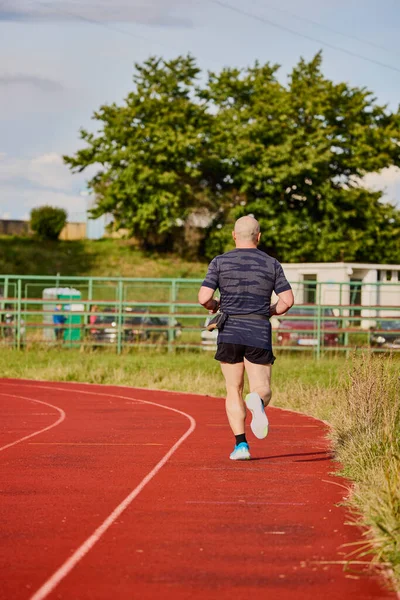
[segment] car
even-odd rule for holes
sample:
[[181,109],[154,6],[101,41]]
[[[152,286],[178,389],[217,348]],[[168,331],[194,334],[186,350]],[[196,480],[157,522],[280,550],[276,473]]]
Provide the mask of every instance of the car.
[[217,349],[217,344],[218,330],[214,329],[213,331],[209,331],[206,329],[210,321],[215,315],[208,315],[204,323],[204,328],[201,332],[201,345],[204,350],[208,350],[213,351]]
[[381,320],[377,322],[376,327],[371,329],[370,344],[374,347],[392,349],[400,349],[400,319],[392,319],[388,320]]
[[[128,308],[122,316],[122,339],[123,343],[136,343],[152,341],[168,340],[169,336],[170,318],[150,314],[145,308],[136,308],[132,309]],[[98,315],[95,322],[91,324],[90,331],[90,337],[94,342],[103,343],[116,343],[118,338],[118,317],[114,307],[105,307],[103,310],[104,314]],[[173,338],[175,339],[181,335],[181,325],[173,318]]]
[[[278,317],[279,323],[277,331],[277,344],[281,346],[318,346],[318,341],[317,328],[318,310],[318,306],[301,306],[297,305],[287,313],[288,319],[286,316]],[[335,346],[339,344],[340,337],[338,331],[340,325],[331,308],[321,308],[321,329],[320,344],[327,346]]]
[[[297,306],[289,311],[288,316],[297,318],[293,319],[287,319],[283,316],[278,318],[277,341],[278,345],[316,346],[318,343],[318,339],[316,335],[318,309],[314,306]],[[339,344],[339,334],[337,330],[339,327],[339,322],[334,316],[333,309],[325,308],[321,310],[322,321],[321,319],[321,342],[327,346],[334,346]],[[209,332],[206,328],[212,318],[212,314],[205,319],[204,328],[201,333],[201,340],[202,348],[206,350],[215,350],[217,346],[218,329]],[[316,317],[314,319],[306,317]],[[336,331],[328,331],[333,329]]]
[[[4,313],[2,310],[0,313],[0,339],[3,338],[6,343],[11,344],[17,344],[17,330],[17,317],[15,310],[11,304],[4,304]],[[20,344],[24,345],[26,331],[24,319],[20,318],[19,324],[20,330]]]

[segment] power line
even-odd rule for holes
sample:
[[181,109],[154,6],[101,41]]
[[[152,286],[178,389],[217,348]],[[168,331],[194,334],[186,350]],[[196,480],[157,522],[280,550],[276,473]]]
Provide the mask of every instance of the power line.
[[210,2],[237,13],[248,17],[273,27],[287,32],[302,38],[316,42],[324,46],[377,65],[400,73],[400,69],[386,63],[381,62],[343,48],[318,39],[318,38],[304,34],[285,26],[250,12],[238,8],[220,0],[207,0]]
[[268,4],[268,8],[281,13],[300,20],[311,24],[321,28],[325,30],[359,42],[377,49],[383,50],[391,54],[393,53],[399,55],[400,53],[394,50],[367,40],[361,38],[357,36],[351,34],[345,33],[334,28],[330,27],[308,18],[297,14],[287,10]]
[[107,29],[124,35],[135,39],[139,38],[151,43],[155,43],[163,47],[170,49],[172,48],[161,42],[152,39],[147,37],[140,34],[132,33],[109,24],[109,23],[96,20],[85,16],[75,12],[71,12],[67,10],[58,8],[51,3],[40,0],[36,2],[38,4],[50,8],[54,11],[71,17],[78,20],[88,23],[100,26]]

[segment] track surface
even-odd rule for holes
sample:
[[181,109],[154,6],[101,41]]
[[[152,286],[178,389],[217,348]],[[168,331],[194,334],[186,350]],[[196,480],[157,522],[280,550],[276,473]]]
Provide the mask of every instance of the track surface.
[[342,545],[363,541],[359,529],[345,524],[349,516],[337,504],[347,495],[343,480],[335,476],[324,424],[307,416],[270,408],[271,431],[266,441],[251,440],[252,461],[239,463],[227,460],[233,445],[221,399],[119,387],[12,380],[0,380],[0,600],[39,600],[43,598],[77,600],[154,600],[264,598],[275,600],[338,599],[364,600],[397,598],[382,586],[383,581],[362,563],[343,568],[352,547]]

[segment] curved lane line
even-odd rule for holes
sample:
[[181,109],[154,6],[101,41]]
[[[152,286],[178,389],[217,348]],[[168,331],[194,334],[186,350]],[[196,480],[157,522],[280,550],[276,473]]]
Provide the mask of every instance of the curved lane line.
[[42,404],[55,409],[61,414],[57,421],[52,424],[33,433],[23,437],[15,441],[4,446],[0,447],[0,451],[4,450],[20,443],[26,440],[38,435],[55,427],[65,420],[66,414],[62,409],[46,402],[32,398],[21,396],[4,393],[0,391],[0,396],[5,396],[32,401],[36,403]]
[[[75,390],[80,393],[98,396],[103,396],[133,401],[154,406],[168,410],[184,416],[189,420],[190,426],[187,430],[156,465],[102,523],[77,549],[68,560],[66,560],[34,594],[30,598],[30,600],[42,600],[48,596],[56,587],[84,557],[123,512],[132,502],[168,461],[183,442],[189,437],[196,427],[196,422],[193,417],[186,413],[177,409],[153,402],[130,397],[104,393],[91,392],[83,390]],[[32,387],[39,389],[50,389],[58,391],[71,392],[73,388],[60,388],[52,386],[39,386],[33,385]]]

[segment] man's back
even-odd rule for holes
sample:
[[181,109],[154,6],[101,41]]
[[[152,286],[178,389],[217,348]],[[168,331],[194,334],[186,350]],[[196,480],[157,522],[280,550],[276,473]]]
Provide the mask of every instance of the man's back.
[[206,278],[203,284],[214,289],[219,288],[221,296],[221,310],[231,315],[238,314],[261,314],[269,316],[269,312],[272,292],[280,293],[289,289],[290,286],[285,277],[280,262],[256,248],[237,248],[217,257],[210,263]]

